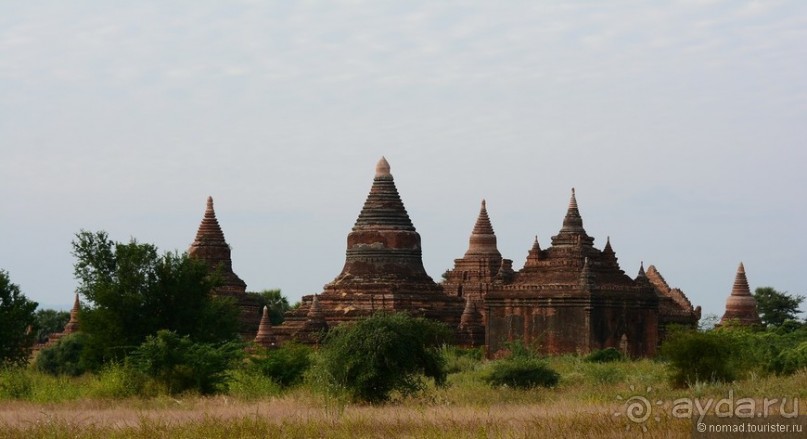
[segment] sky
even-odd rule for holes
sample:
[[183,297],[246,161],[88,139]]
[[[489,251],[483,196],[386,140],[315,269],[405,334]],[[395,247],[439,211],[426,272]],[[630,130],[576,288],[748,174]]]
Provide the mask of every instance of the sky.
[[245,1],[0,1],[0,265],[28,297],[46,307],[69,308],[76,288],[70,244],[78,230],[106,230],[113,240],[151,242],[163,250],[186,250],[196,234],[209,194],[232,251],[234,269],[252,291],[279,287],[291,301],[319,291],[341,271],[348,234],[368,194],[377,160],[386,155],[403,201],[422,239],[424,266],[435,280],[465,252],[481,199],[485,198],[501,253],[520,269],[536,234],[544,249],[559,230],[574,186],[586,229],[600,249],[609,235],[623,271],[634,277],[641,262],[656,265],[671,286],[681,288],[705,314],[722,314],[739,262],[744,262],[751,289],[765,285],[794,294],[807,294],[805,218],[807,213],[807,1],[646,1],[544,1],[540,2],[409,1],[277,2]]

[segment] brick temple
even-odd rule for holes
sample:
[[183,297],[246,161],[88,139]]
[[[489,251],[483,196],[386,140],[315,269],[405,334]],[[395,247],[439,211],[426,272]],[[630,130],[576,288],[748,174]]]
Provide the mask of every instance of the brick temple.
[[333,281],[325,285],[321,294],[304,296],[300,307],[287,313],[283,324],[274,329],[279,342],[296,339],[306,342],[315,342],[325,329],[379,312],[404,312],[441,321],[456,329],[459,325],[465,304],[462,298],[447,294],[425,271],[422,261],[421,239],[406,210],[397,189],[387,161],[382,157],[376,167],[374,180],[361,212],[348,236],[345,262],[342,270]]
[[220,285],[215,288],[212,293],[216,295],[234,298],[240,310],[239,319],[239,331],[244,339],[252,339],[255,335],[259,325],[261,315],[258,303],[246,294],[246,283],[233,271],[230,247],[226,241],[222,230],[216,217],[212,197],[208,197],[204,215],[196,234],[195,238],[188,250],[188,255],[204,262],[212,272],[216,272],[220,280]]
[[594,240],[584,229],[574,190],[560,230],[546,249],[542,249],[536,236],[521,270],[514,272],[512,260],[503,258],[497,247],[497,240],[484,199],[470,236],[467,250],[443,276],[443,282],[437,285],[425,271],[422,264],[420,238],[405,209],[395,185],[388,162],[383,158],[379,161],[369,195],[347,240],[346,260],[342,272],[317,295],[304,296],[300,308],[287,313],[285,322],[274,330],[279,342],[294,339],[309,343],[315,342],[328,328],[382,311],[393,312],[403,311],[441,321],[456,329],[456,343],[466,346],[485,346],[489,356],[505,348],[509,341],[520,340],[547,353],[587,353],[597,349],[615,347],[632,356],[649,356],[655,353],[668,325],[674,324],[695,326],[700,316],[700,307],[694,308],[681,290],[669,286],[655,267],[649,266],[649,275],[642,267],[633,279],[620,268],[609,238],[602,251],[594,246]]
[[613,346],[632,356],[649,356],[654,354],[667,326],[671,324],[694,326],[700,317],[700,308],[693,308],[682,291],[669,287],[655,268],[651,266],[651,277],[641,267],[636,277],[632,278],[621,269],[609,238],[602,251],[594,246],[594,240],[584,229],[575,194],[574,189],[560,231],[551,238],[551,245],[543,250],[536,236],[528,253],[522,269],[514,272],[511,260],[502,258],[496,247],[496,240],[484,200],[470,239],[469,247],[463,258],[455,260],[454,268],[444,274],[444,287],[448,293],[466,297],[482,311],[484,323],[484,341],[475,338],[473,345],[484,344],[489,355],[494,356],[511,341],[519,340],[547,354],[566,353],[585,353]]
[[757,301],[751,293],[743,263],[741,262],[737,270],[731,293],[727,299],[725,312],[718,325],[720,326],[729,325],[737,325],[750,326],[761,325],[761,320],[758,312]]

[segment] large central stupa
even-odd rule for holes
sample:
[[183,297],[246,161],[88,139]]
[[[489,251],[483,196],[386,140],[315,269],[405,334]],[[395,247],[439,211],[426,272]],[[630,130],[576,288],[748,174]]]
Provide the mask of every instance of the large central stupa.
[[445,322],[454,329],[458,326],[465,302],[460,298],[447,295],[425,271],[422,261],[421,240],[402,202],[391,174],[389,164],[383,156],[376,166],[375,177],[369,194],[352,230],[348,235],[345,263],[341,273],[331,282],[326,285],[314,304],[314,296],[304,296],[300,307],[287,313],[284,324],[276,329],[280,340],[293,338],[302,341],[315,341],[322,329],[371,315],[376,312],[404,312]]

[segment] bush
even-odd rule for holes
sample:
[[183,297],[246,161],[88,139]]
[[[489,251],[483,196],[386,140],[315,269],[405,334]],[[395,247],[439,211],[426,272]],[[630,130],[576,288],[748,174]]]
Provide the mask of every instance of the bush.
[[667,360],[672,370],[671,383],[676,387],[683,387],[700,382],[729,382],[734,380],[739,372],[737,343],[732,343],[731,335],[724,331],[713,331],[703,332],[682,330],[673,332],[663,344],[661,350],[662,357]]
[[229,370],[243,357],[243,347],[240,343],[228,342],[222,344],[194,343],[186,336],[182,337],[171,331],[161,330],[154,336],[149,336],[146,340],[130,357],[131,363],[135,368],[165,387],[167,392],[173,394],[189,390],[195,390],[202,394],[211,394],[223,390],[226,386]]
[[241,369],[233,371],[228,384],[228,393],[232,396],[247,400],[252,400],[279,395],[282,389],[273,379],[254,369]]
[[475,370],[481,363],[483,356],[482,348],[462,348],[454,346],[443,346],[441,353],[446,362],[446,372],[449,374]]
[[86,342],[87,337],[84,333],[79,332],[64,337],[51,347],[43,349],[37,354],[34,365],[37,370],[52,375],[60,375],[79,376],[86,372],[88,368],[82,355]]
[[98,374],[97,379],[89,390],[89,394],[94,397],[107,398],[124,398],[136,396],[143,396],[146,382],[146,377],[140,372],[136,370],[130,365],[123,365],[111,363],[103,367]]
[[494,362],[491,372],[483,379],[492,386],[506,386],[515,388],[526,389],[537,387],[554,387],[559,381],[560,375],[548,366],[545,361],[535,358],[514,357],[514,358],[505,359]]
[[451,332],[448,327],[440,323],[422,318],[414,318],[404,314],[378,314],[353,324],[341,325],[332,330],[326,337],[322,352],[323,372],[330,387],[345,389],[353,399],[374,403],[387,401],[394,390],[404,395],[415,393],[424,387],[423,377],[431,378],[440,386],[446,380],[445,361],[438,348],[450,338]]
[[775,358],[780,374],[792,374],[802,369],[807,368],[807,341],[806,341],[793,348],[784,350]]
[[588,362],[601,363],[605,363],[624,360],[623,354],[615,348],[611,347],[604,349],[595,351],[588,355],[584,360]]
[[31,396],[33,388],[33,381],[28,371],[20,367],[13,367],[11,368],[0,368],[0,399],[26,399]]
[[259,350],[256,355],[250,358],[251,363],[250,368],[257,371],[266,377],[270,378],[276,383],[282,387],[287,387],[299,383],[302,379],[305,373],[310,367],[312,363],[310,356],[312,351],[310,347],[294,343],[288,343],[276,349],[268,350]]

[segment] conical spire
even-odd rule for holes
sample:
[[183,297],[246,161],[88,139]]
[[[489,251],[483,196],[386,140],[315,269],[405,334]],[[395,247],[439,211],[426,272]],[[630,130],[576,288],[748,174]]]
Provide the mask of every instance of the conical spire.
[[640,262],[640,267],[637,275],[636,280],[643,279],[647,279],[646,273],[643,266],[643,261]]
[[225,239],[224,235],[216,217],[212,197],[208,196],[204,215],[197,232],[196,237],[188,251],[189,256],[196,258],[205,262],[211,270],[221,269],[223,280],[222,285],[217,288],[217,292],[236,295],[244,293],[246,288],[246,283],[233,272],[232,267],[231,250]]
[[580,279],[581,283],[586,286],[592,286],[594,283],[594,275],[591,270],[591,263],[589,258],[585,256],[582,270],[581,268]]
[[208,196],[206,208],[203,219],[197,232],[194,244],[203,245],[227,245],[224,236],[223,232],[217,220],[214,209],[213,200],[211,196]]
[[610,236],[608,236],[607,239],[606,244],[603,250],[603,253],[614,254],[610,241]]
[[552,242],[554,246],[567,245],[579,245],[592,246],[594,239],[588,236],[583,226],[583,221],[579,211],[574,187],[572,189],[570,200],[567,212],[564,218],[562,227],[558,235],[552,237]]
[[530,252],[533,253],[539,253],[541,250],[538,238],[538,235],[535,235],[534,242],[531,248]]
[[751,293],[743,263],[741,262],[738,267],[731,293],[726,302],[726,310],[720,322],[721,325],[734,321],[744,325],[749,325],[760,324],[761,320],[758,313],[757,302]]
[[574,188],[572,188],[570,201],[565,218],[564,218],[562,230],[574,232],[584,232],[582,218],[579,212]]
[[465,301],[465,307],[461,317],[460,323],[458,327],[459,333],[459,344],[462,345],[472,347],[480,346],[484,344],[484,325],[483,318],[477,307],[476,303],[471,296],[466,296]]
[[528,255],[524,266],[525,268],[534,267],[538,265],[538,261],[542,259],[541,254],[541,250],[538,238],[536,234],[534,241],[530,250],[528,251]]
[[390,166],[388,162],[383,155],[376,166],[376,172],[375,177],[380,178],[391,177]]
[[357,287],[361,285],[377,289],[376,285],[400,285],[402,281],[410,285],[419,284],[427,284],[436,291],[439,289],[423,268],[420,236],[413,225],[402,202],[389,169],[389,164],[383,156],[376,166],[376,172],[372,186],[362,209],[351,231],[348,235],[345,264],[340,274],[329,284],[327,288],[349,285]]
[[268,306],[264,306],[257,334],[254,340],[254,342],[264,347],[270,347],[275,345],[275,338],[272,333],[271,328],[271,321],[269,317],[269,313]]
[[376,166],[376,172],[372,187],[353,229],[354,231],[368,229],[392,229],[416,231],[401,200],[390,171],[390,165],[383,156]]
[[80,307],[79,294],[76,292],[73,306],[70,312],[70,317],[68,323],[66,324],[63,332],[66,334],[70,334],[79,330],[79,324],[78,315],[80,311]]
[[469,240],[469,247],[465,254],[466,257],[473,256],[484,256],[493,257],[499,259],[501,255],[497,248],[497,240],[487,212],[485,199],[482,199],[480,211]]
[[751,296],[750,288],[747,279],[743,263],[740,262],[735,276],[735,280],[733,286],[731,294],[733,296]]
[[306,316],[308,320],[320,320],[324,318],[324,316],[319,304],[318,295],[314,294],[311,305],[308,312]]

